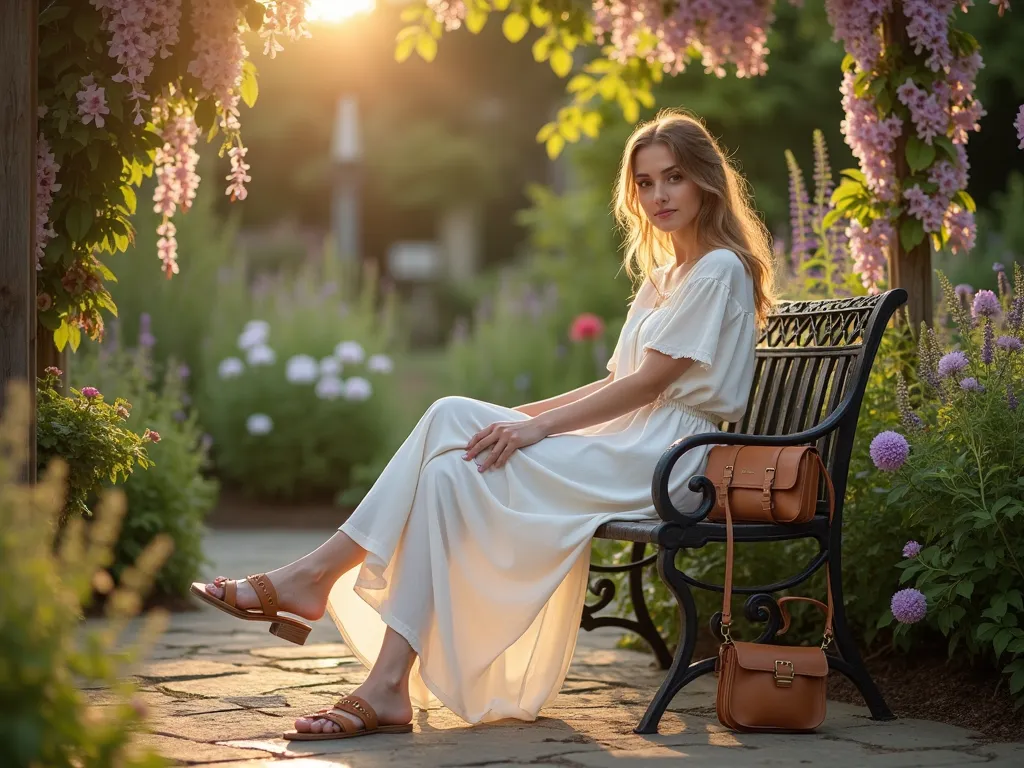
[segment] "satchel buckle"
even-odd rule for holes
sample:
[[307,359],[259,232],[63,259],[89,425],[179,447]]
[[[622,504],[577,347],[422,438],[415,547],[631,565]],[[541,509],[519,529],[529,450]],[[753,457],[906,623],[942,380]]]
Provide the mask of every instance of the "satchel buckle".
[[776,469],[775,467],[767,467],[765,470],[765,475],[762,493],[762,508],[764,512],[768,513],[772,511],[773,507],[771,496],[771,490],[774,484]]
[[793,662],[786,660],[775,660],[774,665],[774,677],[777,687],[789,688],[792,684],[795,676]]

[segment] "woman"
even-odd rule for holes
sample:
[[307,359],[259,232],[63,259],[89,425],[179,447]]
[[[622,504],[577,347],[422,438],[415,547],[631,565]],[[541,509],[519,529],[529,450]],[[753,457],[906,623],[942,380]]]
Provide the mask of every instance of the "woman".
[[[699,121],[668,111],[635,131],[624,150],[614,209],[626,235],[625,267],[632,278],[642,280],[608,365],[609,377],[557,397],[512,409],[460,397],[443,398],[431,406],[351,517],[318,549],[283,568],[236,582],[219,577],[211,584],[192,584],[194,593],[235,616],[272,622],[273,633],[302,644],[310,628],[296,619],[277,616],[278,610],[314,621],[328,610],[354,654],[371,670],[364,683],[333,707],[298,719],[286,739],[322,739],[411,730],[412,704],[425,709],[435,698],[470,723],[512,717],[530,721],[558,694],[573,653],[587,584],[591,535],[609,520],[639,521],[656,517],[649,487],[657,459],[673,441],[739,418],[745,410],[753,375],[756,328],[771,306],[772,265],[768,233],[751,208],[744,183]],[[696,505],[686,481],[703,470],[706,450],[689,452],[673,471],[672,496],[681,509]]]

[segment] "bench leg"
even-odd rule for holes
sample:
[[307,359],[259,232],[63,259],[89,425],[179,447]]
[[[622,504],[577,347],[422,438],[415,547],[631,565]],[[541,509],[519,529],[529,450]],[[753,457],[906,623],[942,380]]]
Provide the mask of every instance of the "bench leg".
[[658,557],[658,568],[659,574],[679,606],[680,618],[680,637],[671,666],[661,686],[634,732],[640,734],[656,734],[661,717],[674,697],[684,686],[701,675],[713,670],[715,659],[709,659],[690,665],[697,640],[697,612],[695,602],[689,587],[679,576],[679,572],[675,565],[675,557],[679,550],[662,548]]
[[882,695],[866,668],[861,657],[847,620],[842,587],[840,547],[834,546],[831,551],[828,563],[831,578],[834,608],[833,627],[835,644],[842,658],[837,658],[829,654],[829,666],[842,673],[856,685],[871,713],[871,719],[885,721],[895,719],[895,715],[891,712]]
[[618,566],[591,566],[592,573],[611,573],[628,571],[629,593],[635,619],[614,616],[598,617],[594,615],[609,604],[614,597],[615,591],[615,582],[607,578],[599,579],[589,587],[591,592],[601,598],[596,604],[584,605],[581,623],[583,629],[589,631],[599,627],[611,626],[635,632],[649,644],[660,668],[665,669],[671,665],[672,657],[665,642],[650,616],[643,590],[643,577],[645,567],[651,563],[645,556],[647,545],[643,543],[633,543],[629,565]]

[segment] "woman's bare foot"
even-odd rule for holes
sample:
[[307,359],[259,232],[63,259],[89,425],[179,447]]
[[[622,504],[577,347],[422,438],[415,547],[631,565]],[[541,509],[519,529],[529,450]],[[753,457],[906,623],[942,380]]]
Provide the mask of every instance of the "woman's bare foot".
[[[408,688],[408,678],[398,685],[376,683],[369,679],[351,694],[362,698],[376,711],[380,725],[404,725],[411,722],[413,713]],[[314,715],[298,718],[295,722],[296,731],[303,733],[336,733],[342,730],[339,725],[329,720],[318,718]],[[365,728],[365,724],[355,716],[339,710],[329,710],[335,714],[339,715],[350,721],[360,729]]]
[[[289,565],[266,574],[277,592],[279,605],[278,611],[293,614],[312,621],[318,620],[324,615],[330,591],[333,581],[324,578],[322,573],[297,561]],[[244,579],[236,580],[236,606],[243,610],[260,608],[261,604],[252,586]],[[224,599],[227,577],[217,577],[213,582],[206,585],[207,593],[219,599]]]

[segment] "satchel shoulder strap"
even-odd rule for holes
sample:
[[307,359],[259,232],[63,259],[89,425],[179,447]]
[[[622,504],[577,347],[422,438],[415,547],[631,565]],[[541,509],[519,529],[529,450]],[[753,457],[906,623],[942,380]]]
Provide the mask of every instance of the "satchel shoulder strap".
[[[734,544],[733,523],[728,493],[726,493],[724,502],[726,522],[726,560],[721,628],[726,642],[730,642],[732,582],[734,559]],[[826,609],[826,620],[822,648],[826,648],[831,641],[833,633],[832,627],[834,611],[829,567],[826,561],[827,604]],[[827,492],[829,523],[831,524],[834,515],[835,497],[834,485],[827,469],[817,451],[811,450],[825,478]]]

